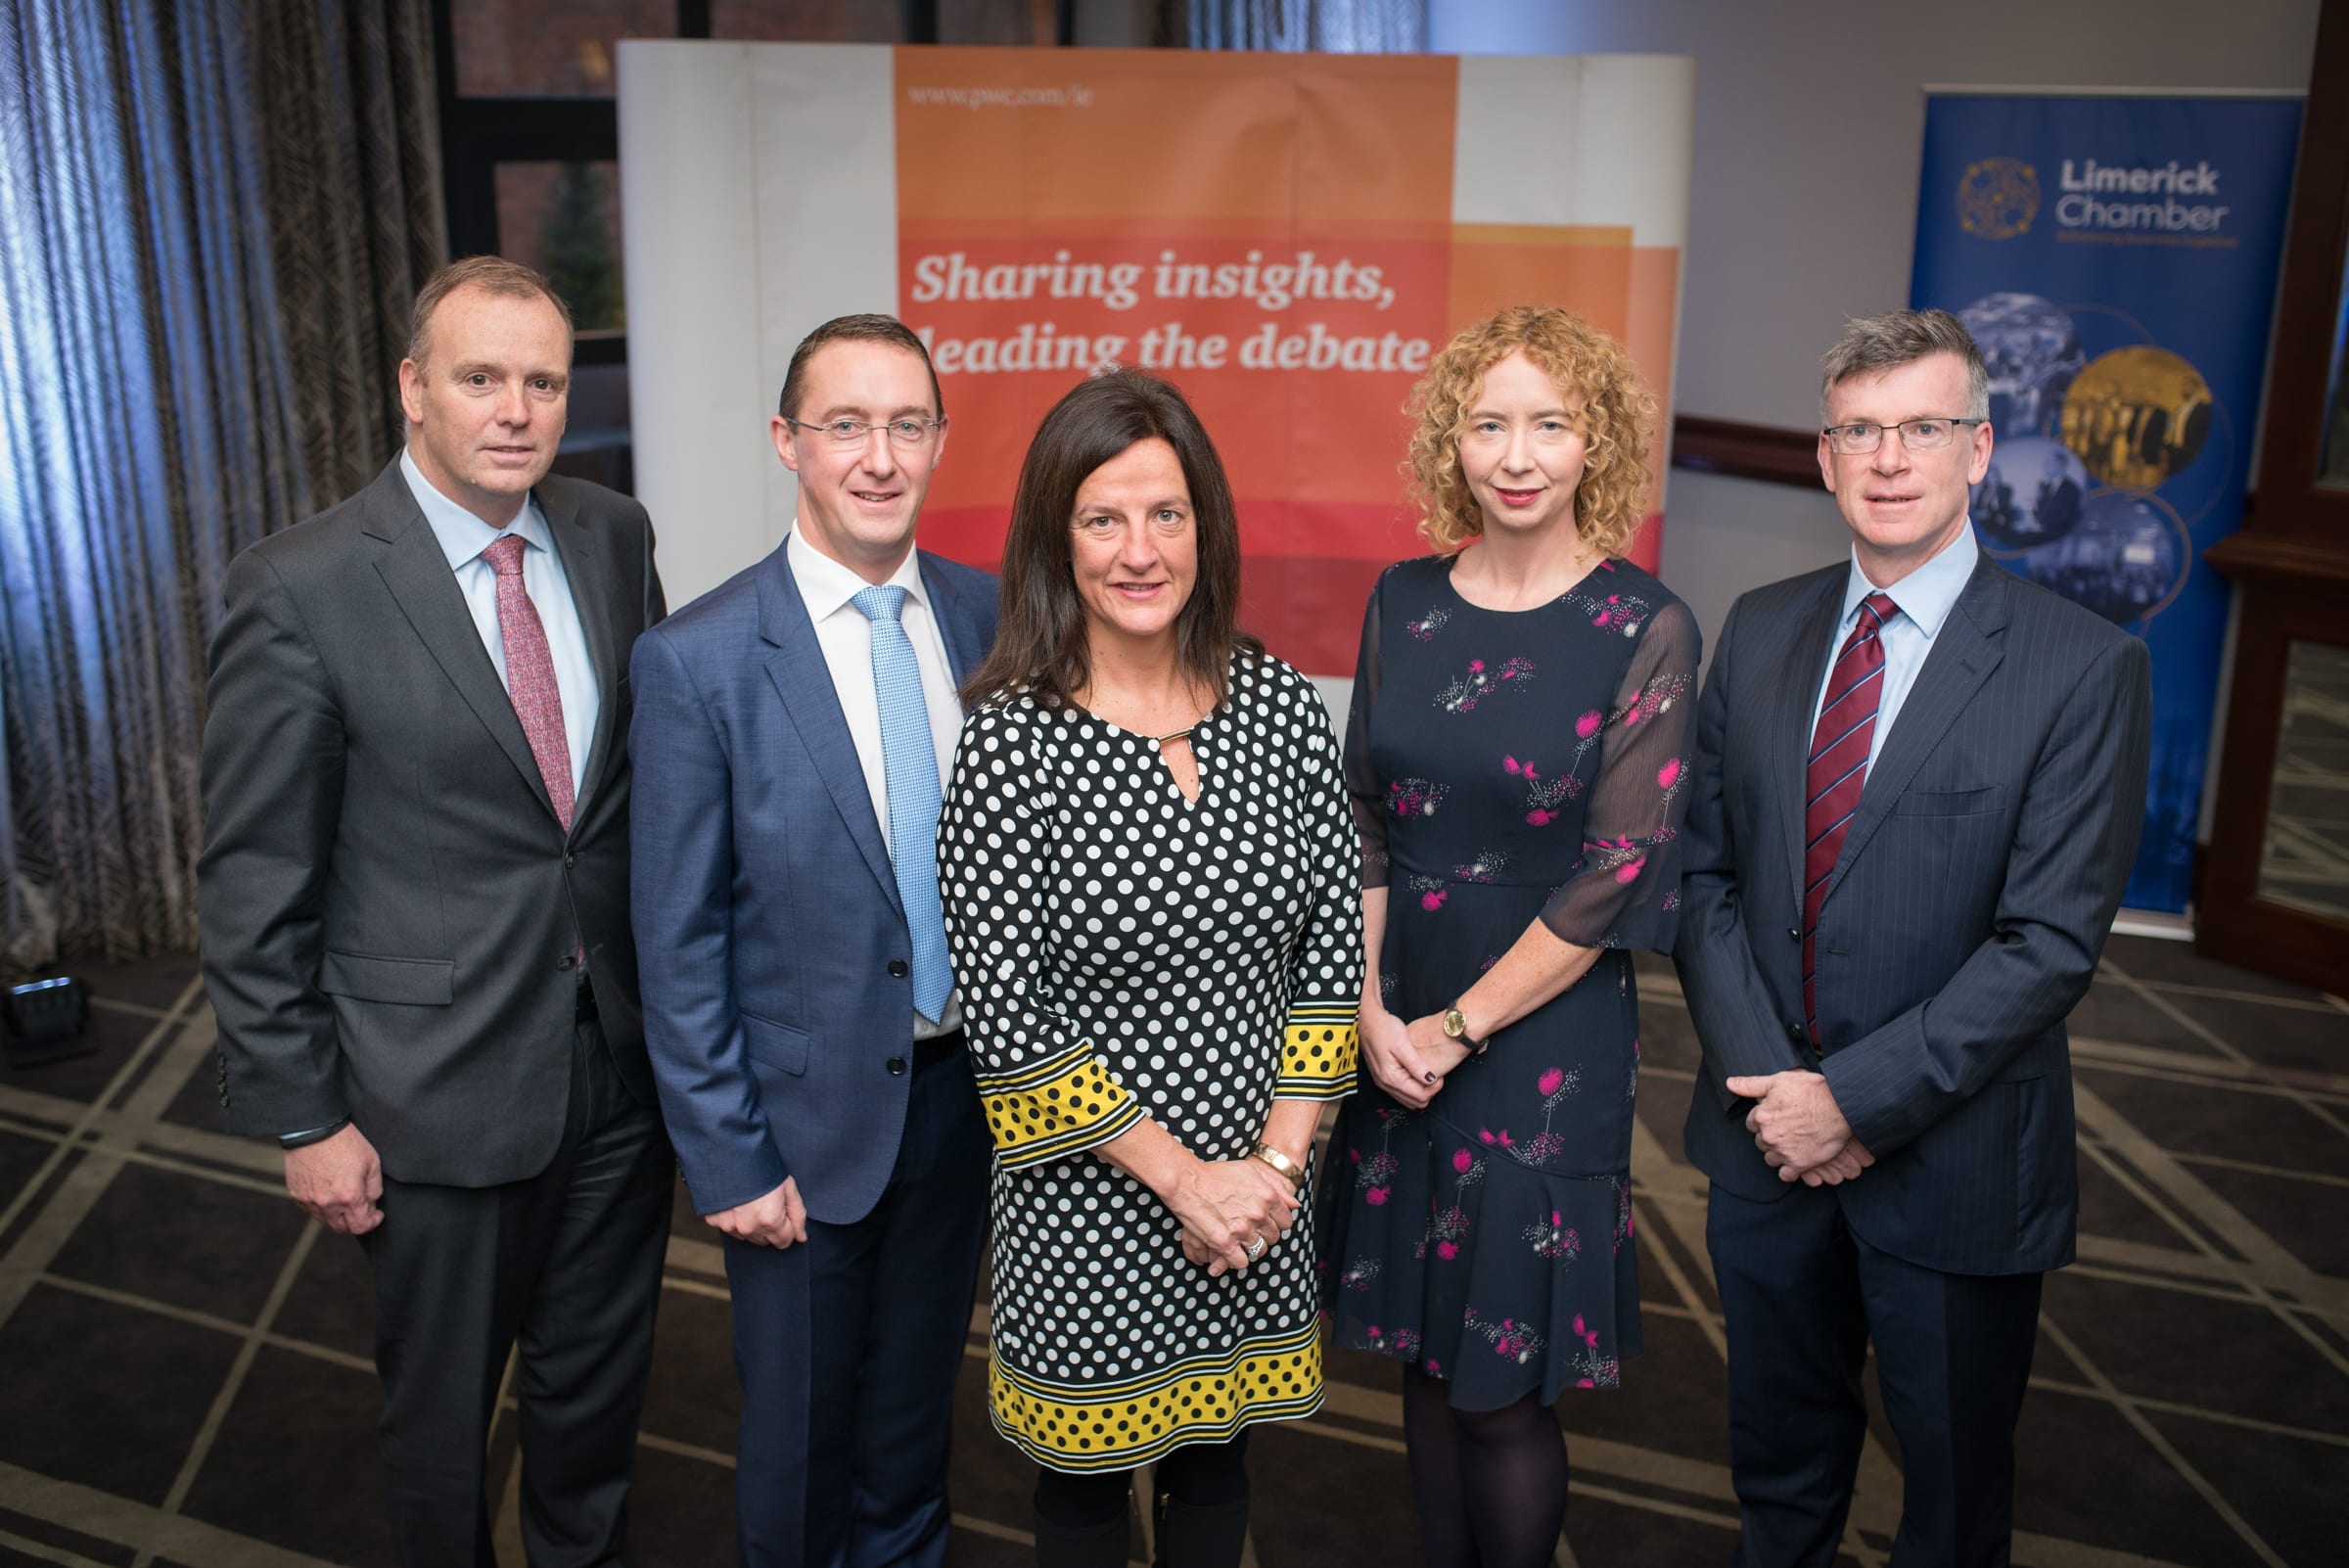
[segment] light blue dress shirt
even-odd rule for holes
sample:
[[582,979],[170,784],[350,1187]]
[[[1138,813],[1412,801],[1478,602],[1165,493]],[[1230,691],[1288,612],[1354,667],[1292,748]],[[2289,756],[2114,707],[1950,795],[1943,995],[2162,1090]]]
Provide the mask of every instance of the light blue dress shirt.
[[496,573],[482,552],[508,531],[526,540],[523,580],[544,629],[561,699],[575,798],[583,790],[584,772],[600,709],[600,689],[562,560],[552,546],[551,530],[533,495],[505,530],[498,530],[435,488],[405,450],[400,461],[403,477],[446,558],[501,683],[507,680],[504,644],[496,610]]
[[1929,561],[1888,588],[1878,590],[1862,570],[1855,550],[1848,574],[1843,608],[1814,702],[1814,728],[1837,656],[1859,618],[1861,606],[1870,594],[1882,590],[1900,610],[1884,623],[1880,636],[1885,662],[1882,689],[1866,765],[1871,770],[1937,635],[1976,568],[1979,553],[1970,520],[1951,543]]

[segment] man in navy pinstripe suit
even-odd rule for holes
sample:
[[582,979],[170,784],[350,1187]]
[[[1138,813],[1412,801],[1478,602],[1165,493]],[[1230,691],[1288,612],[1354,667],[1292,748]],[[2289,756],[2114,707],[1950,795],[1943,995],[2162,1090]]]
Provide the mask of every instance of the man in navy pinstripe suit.
[[2012,1520],[2013,1436],[2034,1350],[2042,1273],[2073,1260],[2078,1186],[2065,1018],[2089,987],[2137,846],[2146,775],[2151,692],[2144,645],[2074,604],[2010,576],[1975,548],[1966,500],[1991,459],[1987,377],[1977,348],[1954,316],[1930,310],[1852,322],[1826,358],[1819,466],[1854,537],[1850,562],[1748,592],[1730,609],[1702,693],[1684,913],[1676,958],[1704,1056],[1685,1133],[1688,1156],[1712,1179],[1707,1231],[1728,1337],[1732,1467],[1742,1514],[1741,1568],[1827,1567],[1841,1541],[1867,1421],[1860,1378],[1870,1340],[1907,1485],[1894,1568],[2006,1562]]

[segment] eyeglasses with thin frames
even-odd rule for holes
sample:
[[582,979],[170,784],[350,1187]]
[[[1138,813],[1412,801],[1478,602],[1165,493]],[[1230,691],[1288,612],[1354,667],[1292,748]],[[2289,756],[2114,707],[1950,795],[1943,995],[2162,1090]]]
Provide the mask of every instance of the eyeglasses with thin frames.
[[1960,427],[1986,424],[1987,419],[1927,416],[1902,421],[1895,425],[1856,422],[1825,427],[1822,431],[1831,451],[1840,455],[1861,455],[1876,451],[1886,430],[1898,430],[1904,446],[1912,452],[1947,448]]
[[785,416],[785,423],[794,429],[819,435],[835,446],[852,447],[865,445],[874,430],[885,431],[891,445],[909,448],[923,444],[946,424],[944,419],[932,420],[907,417],[877,423],[843,417],[818,423],[801,421]]

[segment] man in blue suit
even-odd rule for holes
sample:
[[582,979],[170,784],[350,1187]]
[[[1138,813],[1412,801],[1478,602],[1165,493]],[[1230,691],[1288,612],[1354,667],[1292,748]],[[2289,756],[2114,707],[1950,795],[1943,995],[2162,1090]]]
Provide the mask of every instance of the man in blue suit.
[[664,1112],[696,1211],[723,1235],[744,1401],[738,1442],[738,1537],[742,1562],[760,1565],[938,1565],[945,1552],[947,1437],[984,1232],[990,1142],[965,1052],[938,898],[934,833],[960,722],[957,685],[981,663],[997,625],[995,578],[914,549],[916,520],[947,432],[939,388],[921,341],[893,317],[861,314],[826,322],[794,352],[770,432],[781,460],[799,479],[795,527],[781,548],[670,619],[634,656],[634,926],[644,970],[645,1028]]
[[1929,310],[1853,322],[1826,360],[1819,466],[1853,535],[1850,562],[1746,593],[1728,613],[1701,697],[1685,903],[1676,958],[1704,1057],[1685,1134],[1688,1156],[1711,1179],[1707,1234],[1728,1339],[1732,1472],[1741,1506],[1743,1568],[1827,1567],[1838,1551],[1867,1423],[1861,1375],[1870,1340],[1906,1480],[1894,1564],[2004,1564],[2011,1534],[2014,1432],[2032,1360],[2043,1272],[2073,1261],[2078,1188],[2065,1018],[2090,985],[2136,850],[2146,777],[2151,694],[2144,646],[2078,606],[2011,576],[1976,549],[1965,507],[1991,457],[1987,378],[1977,349],[1954,316]]

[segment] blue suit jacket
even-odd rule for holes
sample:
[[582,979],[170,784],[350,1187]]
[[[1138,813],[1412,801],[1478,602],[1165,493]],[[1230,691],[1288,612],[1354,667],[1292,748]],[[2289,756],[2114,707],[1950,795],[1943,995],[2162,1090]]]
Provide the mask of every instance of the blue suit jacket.
[[1788,1191],[1741,1125],[1751,1103],[1728,1094],[1724,1079],[1808,1067],[1823,1072],[1842,1111],[1878,1164],[1834,1191],[1854,1231],[1881,1250],[1941,1271],[1995,1274],[2043,1270],[2072,1260],[2078,1208],[2066,1017],[2090,985],[2134,855],[2143,810],[2150,719],[2149,665],[2143,644],[2080,607],[2011,576],[1985,555],[1941,629],[1870,772],[1830,882],[1818,932],[1819,1058],[1806,1047],[1801,975],[1805,771],[1816,695],[1841,611],[1848,563],[1751,591],[1731,608],[1703,690],[1677,962],[1704,1056],[1686,1130],[1687,1155],[1719,1185],[1762,1202]]
[[[911,946],[886,842],[812,623],[780,549],[664,622],[657,644],[639,638],[632,661],[633,917],[643,975],[646,1037],[667,1121],[697,1213],[712,1214],[764,1194],[792,1176],[811,1218],[840,1224],[860,1220],[878,1200],[897,1157],[913,1074],[886,1065],[912,1052]],[[923,552],[918,563],[957,681],[969,677],[992,642],[998,614],[995,576]]]

